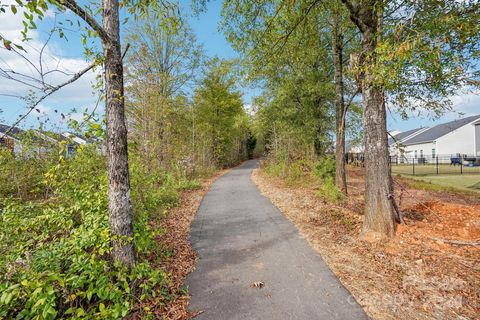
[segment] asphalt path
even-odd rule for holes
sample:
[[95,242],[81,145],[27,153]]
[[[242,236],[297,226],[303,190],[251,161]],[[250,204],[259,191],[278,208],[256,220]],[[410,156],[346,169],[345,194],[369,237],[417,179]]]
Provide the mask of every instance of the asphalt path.
[[323,260],[301,236],[295,226],[265,197],[259,191],[250,178],[252,171],[258,164],[254,159],[234,169],[217,180],[203,199],[192,225],[191,241],[199,256],[195,271],[189,275],[186,282],[191,298],[188,310],[201,312],[196,319],[222,320],[249,319],[367,319],[366,314],[332,272]]

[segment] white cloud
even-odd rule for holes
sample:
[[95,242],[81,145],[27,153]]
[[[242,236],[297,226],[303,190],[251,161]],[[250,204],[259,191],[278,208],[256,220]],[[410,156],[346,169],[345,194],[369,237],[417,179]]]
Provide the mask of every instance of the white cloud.
[[409,113],[409,116],[407,120],[401,119],[399,115],[395,113],[388,113],[388,130],[398,129],[401,131],[406,131],[417,127],[434,126],[438,124],[447,122],[466,117],[480,114],[480,95],[476,93],[465,90],[460,90],[463,92],[450,98],[451,102],[452,102],[451,111],[446,112],[438,118],[433,117],[432,113],[424,112],[420,114]]
[[444,116],[447,118],[453,117],[454,118],[458,118],[458,114],[464,114],[465,117],[480,114],[480,94],[469,93],[471,94],[465,94],[459,95],[452,97],[453,108],[453,112],[450,112]]
[[[0,69],[15,71],[18,79],[36,86],[43,86],[40,82],[31,79],[41,79],[39,69],[42,68],[44,76],[44,82],[53,86],[60,84],[71,78],[73,74],[85,68],[88,64],[82,56],[74,57],[65,57],[67,51],[60,46],[69,44],[65,42],[59,43],[51,42],[43,49],[42,61],[40,65],[40,53],[44,45],[42,29],[29,31],[30,41],[22,43],[21,39],[23,8],[19,8],[15,16],[7,7],[7,12],[0,14],[1,23],[0,34],[5,38],[17,44],[21,44],[27,52],[19,51],[26,59],[8,50],[0,42]],[[87,73],[75,82],[66,86],[45,99],[42,103],[42,114],[49,114],[53,116],[53,106],[60,112],[67,114],[72,108],[83,109],[94,104],[97,96],[91,86],[96,80],[96,73],[91,71]],[[25,101],[19,99],[17,104],[11,104],[11,99],[6,104],[6,100],[2,101],[2,94],[25,97],[33,89],[37,98],[43,96],[42,92],[19,82],[0,76],[0,106],[4,111],[4,118],[11,123],[15,117],[13,113],[21,107],[25,105]],[[42,22],[36,24],[48,30],[53,26],[55,13],[49,10],[46,14]],[[9,5],[15,3],[13,0],[2,1],[2,4]],[[25,75],[18,78],[18,74]],[[10,114],[10,119],[6,118]]]
[[83,113],[72,113],[68,115],[67,114],[67,119],[70,120],[75,120],[80,122],[80,121],[84,120],[85,116]]

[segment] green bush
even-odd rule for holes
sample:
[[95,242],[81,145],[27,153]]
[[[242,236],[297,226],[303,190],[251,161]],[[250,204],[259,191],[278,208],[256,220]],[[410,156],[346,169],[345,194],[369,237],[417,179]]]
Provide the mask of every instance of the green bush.
[[281,160],[273,161],[271,160],[266,162],[265,167],[265,172],[269,175],[279,177],[283,179],[288,183],[293,183],[301,181],[305,177],[309,175],[312,169],[312,162],[308,160],[303,159],[290,162],[290,163],[285,160]]
[[[139,261],[131,271],[112,263],[110,258],[112,235],[110,231],[108,217],[106,160],[96,152],[96,147],[81,147],[74,158],[65,159],[61,150],[53,156],[28,160],[17,158],[7,153],[1,153],[0,160],[3,165],[0,174],[0,180],[6,184],[1,187],[3,201],[0,212],[0,319],[50,319],[61,318],[84,319],[116,319],[124,317],[135,303],[160,292],[165,296],[159,300],[168,300],[167,290],[162,290],[170,283],[165,273],[152,266],[145,257],[157,247],[153,237],[164,230],[152,229],[149,223],[154,213],[163,214],[178,201],[179,190],[198,187],[198,183],[182,177],[176,177],[160,170],[148,171],[135,156],[131,162],[132,200],[134,215],[135,241],[139,255]],[[25,179],[22,183],[23,192],[18,192],[15,183],[9,181],[13,169]],[[31,166],[33,160],[40,166]]]
[[333,179],[335,176],[336,167],[335,164],[335,160],[333,157],[329,156],[325,156],[318,160],[315,164],[314,171],[314,175],[319,178],[323,180]]
[[338,201],[344,200],[345,196],[337,187],[334,182],[332,178],[328,178],[323,180],[323,182],[320,186],[318,193],[318,195],[326,200],[327,202],[331,203],[340,202]]

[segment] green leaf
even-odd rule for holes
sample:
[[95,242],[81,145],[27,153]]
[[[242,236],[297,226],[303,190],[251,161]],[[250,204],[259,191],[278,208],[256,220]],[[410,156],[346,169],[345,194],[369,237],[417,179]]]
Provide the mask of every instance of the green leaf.
[[22,46],[15,44],[13,44],[16,48],[25,52],[27,52]]

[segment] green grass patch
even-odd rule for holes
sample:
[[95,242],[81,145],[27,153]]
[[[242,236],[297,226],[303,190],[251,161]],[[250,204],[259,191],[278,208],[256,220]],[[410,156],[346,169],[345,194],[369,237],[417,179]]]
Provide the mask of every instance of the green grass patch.
[[438,191],[448,191],[459,192],[476,193],[480,192],[480,174],[470,174],[454,175],[448,174],[450,175],[436,175],[414,176],[406,176],[402,175],[402,178],[406,179],[412,187],[419,189]]
[[[411,175],[420,176],[433,175],[437,175],[437,168],[435,164],[431,164],[419,165],[412,166],[412,164],[401,164],[397,165],[393,164],[392,167],[392,174]],[[480,174],[480,167],[456,166],[448,164],[438,164],[438,175],[450,174],[457,175],[464,174]]]

